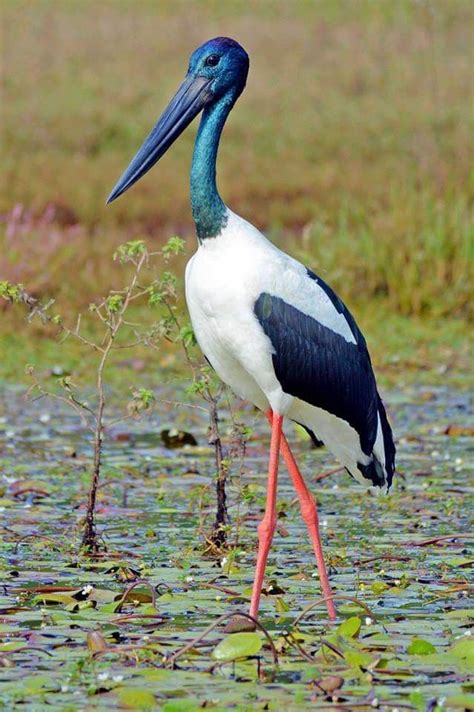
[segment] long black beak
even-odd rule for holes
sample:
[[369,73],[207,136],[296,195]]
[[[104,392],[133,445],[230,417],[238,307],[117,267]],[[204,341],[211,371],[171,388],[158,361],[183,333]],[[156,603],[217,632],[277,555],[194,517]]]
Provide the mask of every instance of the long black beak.
[[113,189],[107,200],[107,204],[116,199],[142,177],[163,155],[189,124],[204,107],[212,97],[209,87],[212,80],[204,77],[186,77],[186,78],[133,159]]

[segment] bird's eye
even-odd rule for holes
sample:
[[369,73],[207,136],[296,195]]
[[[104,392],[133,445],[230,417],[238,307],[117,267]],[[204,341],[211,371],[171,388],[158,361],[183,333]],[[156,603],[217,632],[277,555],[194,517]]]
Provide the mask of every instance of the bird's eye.
[[207,57],[205,61],[206,66],[210,66],[212,67],[216,66],[219,62],[220,60],[220,56],[215,54],[212,54]]

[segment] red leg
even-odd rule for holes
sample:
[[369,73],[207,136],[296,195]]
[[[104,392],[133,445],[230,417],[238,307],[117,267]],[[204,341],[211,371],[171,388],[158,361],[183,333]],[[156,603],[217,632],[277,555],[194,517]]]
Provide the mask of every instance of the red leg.
[[[307,526],[312,542],[317,564],[323,594],[326,600],[328,615],[331,620],[335,619],[336,615],[335,607],[333,601],[330,597],[332,595],[325,565],[319,531],[319,523],[316,505],[313,497],[307,488],[284,434],[282,432],[280,448],[294,485],[296,491],[300,501],[300,507],[302,516]],[[272,416],[271,411],[267,411],[267,417],[271,423]]]
[[265,569],[269,551],[276,525],[276,499],[279,455],[280,451],[282,431],[283,416],[272,414],[269,418],[272,428],[270,451],[266,506],[264,516],[258,527],[258,537],[259,543],[257,561],[250,608],[250,616],[257,617]]

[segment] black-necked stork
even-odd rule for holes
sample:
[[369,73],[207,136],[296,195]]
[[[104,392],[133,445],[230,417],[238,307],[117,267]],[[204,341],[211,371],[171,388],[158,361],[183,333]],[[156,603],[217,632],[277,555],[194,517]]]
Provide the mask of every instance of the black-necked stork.
[[222,380],[239,395],[265,412],[272,426],[266,508],[258,530],[259,548],[249,615],[257,616],[266,562],[276,524],[276,498],[279,453],[284,458],[300,501],[301,511],[311,537],[329,617],[336,617],[321,546],[317,510],[282,431],[284,417],[303,425],[312,436],[315,432],[355,479],[364,484],[389,489],[394,472],[395,450],[391,430],[377,387],[365,340],[346,306],[320,277],[270,243],[256,228],[227,208],[216,187],[216,159],[220,137],[227,117],[245,87],[249,65],[248,54],[235,40],[218,36],[202,45],[192,53],[185,80],[111,193],[107,202],[114,200],[141,178],[163,155],[198,113],[203,112],[195,144],[191,173],[191,203],[199,247],[186,268],[186,298],[195,334],[203,353]]

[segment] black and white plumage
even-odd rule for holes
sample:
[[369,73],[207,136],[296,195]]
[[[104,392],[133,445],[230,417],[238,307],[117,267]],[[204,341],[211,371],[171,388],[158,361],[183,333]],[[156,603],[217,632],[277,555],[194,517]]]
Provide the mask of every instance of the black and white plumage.
[[197,339],[208,360],[221,378],[240,396],[263,410],[271,409],[299,423],[317,435],[356,479],[362,483],[390,487],[394,471],[394,448],[391,431],[377,388],[365,340],[351,314],[327,284],[297,261],[279,250],[248,222],[229,211],[226,225],[215,239],[203,241],[186,270],[186,297]]
[[244,49],[231,38],[215,38],[201,46],[192,54],[185,80],[111,193],[109,201],[114,200],[144,175],[161,157],[195,116],[203,111],[195,146],[191,172],[191,201],[199,245],[186,270],[186,297],[194,330],[201,349],[220,377],[239,395],[263,410],[289,417],[317,435],[357,480],[383,487],[389,487],[394,473],[394,446],[390,427],[380,398],[365,341],[351,314],[327,284],[297,261],[276,248],[253,226],[229,210],[220,197],[216,183],[216,160],[220,136],[228,115],[245,86],[250,61]]
[[353,476],[361,482],[389,488],[393,477],[395,451],[391,431],[377,388],[366,343],[351,314],[326,283],[294,259],[276,248],[253,226],[226,208],[216,186],[216,159],[221,132],[229,114],[246,83],[250,59],[244,49],[232,39],[219,36],[193,51],[185,80],[112,191],[108,203],[128,189],[155,164],[197,114],[203,112],[195,145],[191,173],[191,204],[199,246],[186,269],[186,298],[195,334],[202,351],[219,376],[241,397],[250,401],[266,413],[272,428],[265,513],[258,527],[259,546],[249,616],[255,620],[258,613],[265,567],[277,519],[276,504],[279,455],[283,457],[299,499],[301,512],[311,538],[329,618],[334,620],[336,613],[322,549],[316,505],[304,481],[282,429],[285,416],[293,420],[321,439]]

